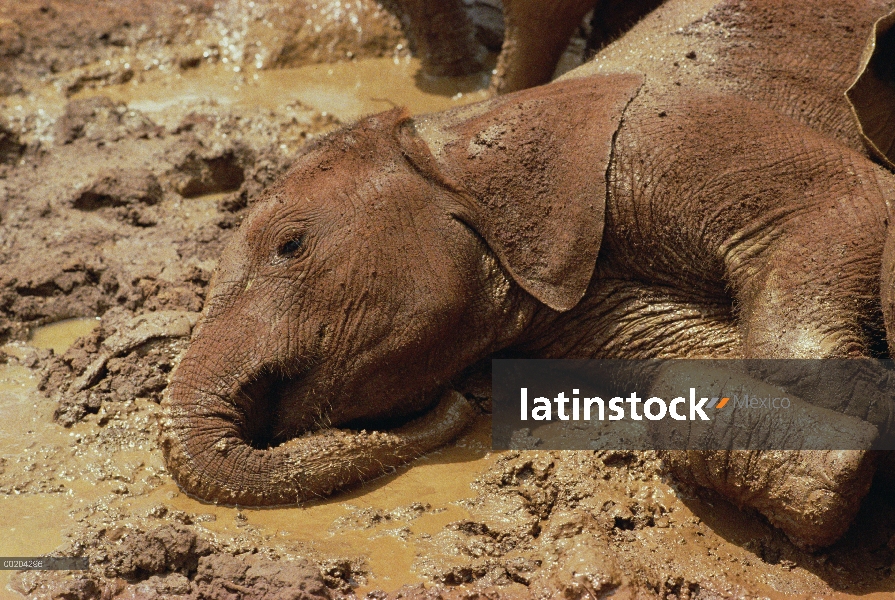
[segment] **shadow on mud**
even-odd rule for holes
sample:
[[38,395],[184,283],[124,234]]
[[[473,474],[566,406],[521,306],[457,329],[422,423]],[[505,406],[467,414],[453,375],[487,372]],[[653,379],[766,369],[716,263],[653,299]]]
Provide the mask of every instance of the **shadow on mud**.
[[753,554],[757,560],[770,565],[778,565],[790,571],[801,568],[820,578],[836,591],[852,594],[889,593],[895,592],[895,581],[892,577],[892,566],[895,559],[895,476],[884,465],[877,474],[870,491],[863,501],[857,516],[845,536],[830,547],[813,553],[801,550],[791,543],[782,532],[774,528],[757,512],[741,510],[714,492],[679,486],[678,498],[717,535]]

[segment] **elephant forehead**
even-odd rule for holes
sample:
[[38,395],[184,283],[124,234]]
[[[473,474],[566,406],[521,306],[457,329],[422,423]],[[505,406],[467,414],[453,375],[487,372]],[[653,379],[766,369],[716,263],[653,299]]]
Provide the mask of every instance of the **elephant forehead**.
[[297,156],[294,164],[285,177],[289,180],[331,170],[348,169],[359,164],[388,164],[401,157],[401,151],[396,136],[396,130],[408,117],[405,109],[395,109],[361,119],[355,123],[334,131],[313,141]]
[[384,113],[361,121],[354,125],[332,133],[306,150],[284,176],[264,192],[250,218],[263,219],[262,214],[281,211],[324,210],[336,209],[349,205],[356,207],[384,195],[406,193],[413,185],[412,171],[395,136],[396,122],[386,128],[382,122],[390,113]]
[[244,221],[241,231],[246,250],[265,255],[291,239],[306,236],[306,241],[313,244],[319,254],[334,243],[338,245],[357,242],[369,246],[379,244],[384,248],[416,238],[423,231],[429,231],[432,223],[425,206],[434,191],[428,181],[412,171],[408,164],[400,164],[388,169],[376,168],[370,165],[355,170],[350,178],[334,171],[324,171],[309,179],[293,182],[258,202]]
[[320,222],[330,219],[340,220],[375,213],[394,211],[406,200],[419,196],[425,189],[425,180],[416,175],[401,156],[386,163],[365,159],[329,169],[318,169],[312,172],[292,174],[277,190],[271,190],[257,203],[248,219],[255,227],[284,219],[312,220]]

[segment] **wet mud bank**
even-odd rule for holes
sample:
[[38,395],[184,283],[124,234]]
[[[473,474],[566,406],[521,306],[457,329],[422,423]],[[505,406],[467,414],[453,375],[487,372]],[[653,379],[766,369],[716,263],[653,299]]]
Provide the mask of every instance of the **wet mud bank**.
[[486,76],[434,81],[421,77],[395,13],[369,0],[342,2],[189,1],[170,4],[134,0],[98,3],[32,0],[0,3],[0,341],[0,556],[53,554],[90,557],[89,572],[0,572],[0,596],[50,598],[387,598],[567,598],[890,597],[895,590],[892,567],[895,556],[895,486],[880,476],[849,534],[833,547],[814,554],[801,551],[758,516],[674,482],[651,452],[490,452],[490,422],[486,414],[458,442],[361,488],[301,507],[261,510],[215,506],[185,496],[167,474],[158,445],[159,401],[194,328],[220,251],[259,192],[283,173],[302,144],[362,115],[404,104],[416,114],[485,98]]

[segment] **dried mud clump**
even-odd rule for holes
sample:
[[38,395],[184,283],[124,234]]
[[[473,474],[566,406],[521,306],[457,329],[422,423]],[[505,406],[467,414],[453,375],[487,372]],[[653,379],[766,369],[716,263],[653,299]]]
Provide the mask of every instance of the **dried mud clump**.
[[151,171],[144,169],[117,169],[101,171],[90,185],[84,189],[78,190],[71,202],[72,208],[83,211],[95,211],[102,210],[110,216],[135,226],[146,227],[156,225],[158,217],[147,207],[156,205],[163,199],[163,190],[158,180]]
[[698,596],[702,583],[682,580],[662,559],[626,565],[627,551],[637,546],[636,538],[651,536],[650,529],[675,527],[674,500],[664,497],[660,461],[650,452],[575,452],[508,452],[499,458],[494,468],[481,476],[476,485],[479,495],[468,503],[471,519],[453,524],[435,536],[435,546],[458,554],[449,561],[441,561],[435,551],[429,559],[420,560],[424,570],[431,579],[448,585],[471,584],[474,589],[500,591],[502,597],[541,598],[551,597],[580,598],[614,596],[688,598]]
[[169,177],[175,191],[185,198],[194,198],[202,195],[238,191],[245,180],[245,166],[254,163],[255,157],[254,153],[244,145],[236,144],[230,147],[206,149],[200,143],[197,149],[195,144],[185,144],[178,148],[183,155],[174,157],[175,168]]
[[293,598],[297,600],[334,598],[335,594],[326,585],[319,571],[305,560],[285,560],[275,561],[258,555],[234,556],[227,554],[218,554],[200,559],[194,584],[197,589],[196,598],[228,600],[232,598]]
[[334,127],[338,121],[296,103],[283,114],[246,115],[223,112],[218,107],[195,107],[168,126],[160,126],[140,112],[102,97],[70,101],[54,125],[24,122],[25,136],[33,138],[35,151],[22,150],[22,166],[0,165],[0,201],[0,217],[8,233],[0,247],[0,260],[6,265],[0,276],[0,340],[26,337],[32,327],[72,317],[100,316],[115,306],[135,312],[150,310],[200,310],[211,271],[233,228],[239,223],[243,211],[261,191],[289,166],[293,150],[310,137]]
[[150,576],[170,572],[179,572],[183,574],[196,573],[200,559],[212,553],[212,547],[207,541],[199,537],[194,530],[185,526],[166,524],[145,532],[136,532],[126,537],[112,555],[112,564],[106,569],[106,573],[132,580],[146,579]]
[[23,155],[26,148],[25,144],[21,143],[18,136],[7,126],[0,124],[0,164],[5,165],[15,164]]
[[33,258],[30,262],[22,261],[18,264],[12,261],[6,262],[6,269],[0,275],[0,340],[15,337],[25,337],[31,325],[104,312],[113,304],[119,288],[113,274],[107,272],[106,265],[100,260],[88,258],[83,260],[60,253],[48,252],[46,256]]
[[125,104],[115,102],[103,96],[79,100],[74,100],[68,103],[62,116],[57,123],[57,140],[63,144],[70,144],[81,138],[89,142],[114,142],[129,137],[144,139],[162,133],[156,124],[139,111],[129,109]]
[[122,309],[108,312],[95,332],[80,339],[61,356],[50,356],[42,370],[39,389],[57,398],[58,404],[54,417],[62,425],[71,426],[89,414],[96,414],[106,404],[105,414],[100,417],[99,424],[104,424],[112,410],[110,404],[121,403],[138,397],[160,402],[162,393],[167,385],[167,378],[187,344],[190,333],[198,318],[198,313],[179,311],[157,311],[134,317]]
[[120,526],[104,529],[92,535],[86,535],[71,544],[67,556],[85,556],[90,559],[91,569],[85,573],[52,573],[39,577],[33,572],[20,572],[13,580],[11,588],[23,595],[84,600],[118,597],[152,600],[176,597],[185,600],[285,599],[304,600],[328,600],[337,594],[327,586],[319,567],[304,559],[278,559],[250,552],[233,554],[223,550],[192,526],[176,523],[164,523],[143,531]]
[[4,16],[8,21],[2,29],[6,44],[0,43],[6,54],[16,58],[16,66],[21,71],[39,76],[65,71],[97,62],[113,55],[115,49],[153,44],[159,37],[176,38],[189,30],[189,19],[184,19],[185,14],[207,14],[212,6],[204,0],[188,0],[172,5],[159,4],[148,0],[131,0],[127,2],[93,2],[87,11],[83,2],[75,0],[58,0],[41,2],[11,2],[4,7]]
[[379,4],[370,0],[356,2],[344,2],[340,4],[299,2],[288,4],[278,17],[294,24],[291,35],[272,49],[270,65],[276,67],[291,67],[331,61],[335,58],[350,58],[364,56],[383,56],[391,54],[396,47],[408,44],[395,11],[387,11]]
[[408,44],[397,17],[373,0],[345,2],[305,2],[279,3],[262,0],[254,2],[213,2],[209,0],[186,0],[175,3],[160,3],[149,0],[107,0],[91,3],[88,11],[81,0],[28,1],[6,3],[3,8],[4,25],[0,29],[0,95],[20,93],[29,80],[54,78],[63,92],[70,95],[83,90],[128,82],[155,68],[182,70],[195,68],[204,62],[248,62],[264,68],[336,61],[354,57],[388,56]]

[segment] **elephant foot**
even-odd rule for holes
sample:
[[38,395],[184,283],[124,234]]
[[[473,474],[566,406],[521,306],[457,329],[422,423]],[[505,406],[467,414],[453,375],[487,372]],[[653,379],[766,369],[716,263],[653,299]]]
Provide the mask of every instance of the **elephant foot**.
[[858,510],[862,499],[869,489],[875,470],[878,452],[860,450],[752,451],[668,451],[661,453],[666,465],[675,477],[684,482],[715,490],[741,507],[753,508],[765,516],[769,522],[783,531],[795,545],[808,551],[830,546],[846,532]]
[[[870,422],[814,405],[787,393],[790,409],[778,411],[769,418],[769,413],[731,404],[730,408],[715,413],[710,421],[692,421],[683,429],[658,425],[653,432],[653,438],[667,467],[677,479],[716,491],[739,506],[757,510],[801,548],[811,550],[829,546],[847,531],[870,487],[877,465],[879,453],[871,450],[878,437],[878,430]],[[651,390],[657,395],[703,383],[710,390],[751,390],[762,397],[780,395],[780,389],[768,383],[754,379],[749,374],[726,368],[708,367],[690,360],[663,368]]]

